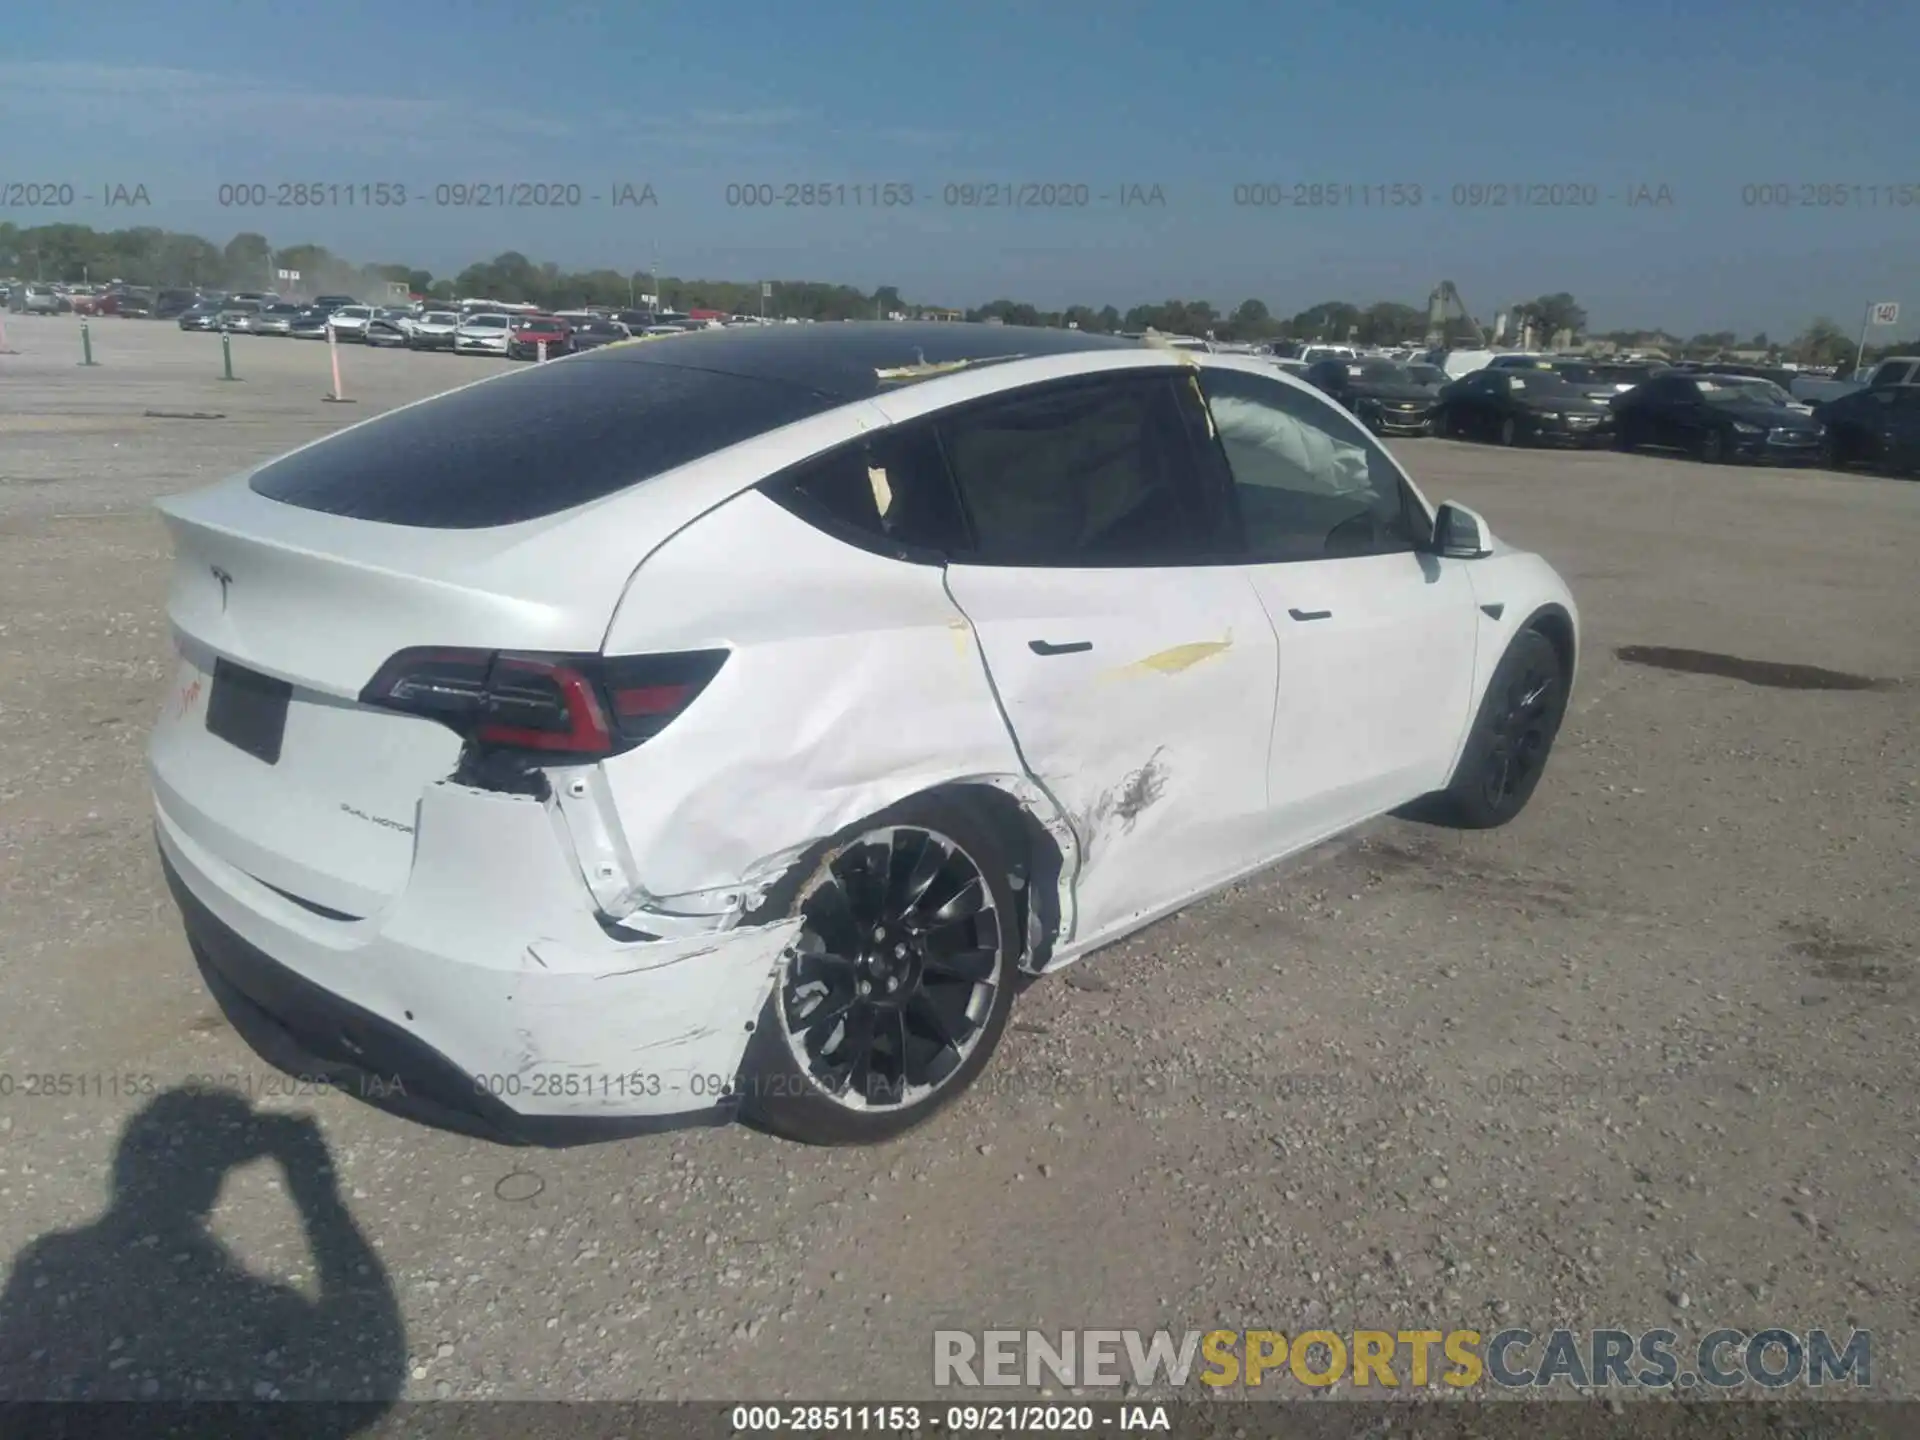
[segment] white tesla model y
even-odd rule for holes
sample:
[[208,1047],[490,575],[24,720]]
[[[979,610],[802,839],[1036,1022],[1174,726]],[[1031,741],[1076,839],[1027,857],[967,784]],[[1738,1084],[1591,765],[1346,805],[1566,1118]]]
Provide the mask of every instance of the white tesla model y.
[[607,348],[473,384],[350,427],[223,484],[163,503],[177,555],[169,605],[179,673],[150,745],[159,847],[201,971],[240,1030],[275,1063],[405,1096],[407,1111],[507,1138],[549,1142],[739,1115],[795,1139],[848,1144],[897,1134],[962,1091],[990,1059],[1021,985],[1289,854],[1421,797],[1462,825],[1503,824],[1531,795],[1567,704],[1578,644],[1575,605],[1543,559],[1502,546],[1470,510],[1429,506],[1393,458],[1345,411],[1263,362],[1054,330],[895,323],[741,328]]

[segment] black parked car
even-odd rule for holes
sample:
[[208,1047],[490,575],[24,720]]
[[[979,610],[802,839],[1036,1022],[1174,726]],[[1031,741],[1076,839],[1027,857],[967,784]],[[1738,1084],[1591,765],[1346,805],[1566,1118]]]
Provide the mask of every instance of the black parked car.
[[1832,463],[1837,469],[1856,464],[1920,478],[1920,384],[1903,384],[1860,390],[1815,407],[1815,413],[1827,428]]
[[289,321],[288,338],[311,339],[325,339],[330,311],[315,305],[302,310]]
[[1619,398],[1614,403],[1618,440],[1621,449],[1661,448],[1682,450],[1705,462],[1744,460],[1772,463],[1822,463],[1826,458],[1826,430],[1818,419],[1778,403],[1776,386],[1753,377],[1674,370],[1657,376]]
[[1617,362],[1566,360],[1549,361],[1550,369],[1600,403],[1610,403],[1615,396],[1627,392],[1668,367],[1652,362]]
[[631,338],[628,329],[619,323],[609,319],[598,318],[577,320],[564,316],[571,330],[572,350],[582,351]]
[[1582,389],[1549,369],[1517,368],[1483,368],[1441,389],[1434,421],[1435,433],[1455,438],[1480,438],[1511,446],[1525,443],[1582,447],[1612,439],[1612,412],[1608,406],[1591,398]]
[[1309,366],[1303,377],[1353,412],[1372,432],[1383,434],[1430,434],[1431,414],[1437,391],[1419,382],[1403,365],[1383,360],[1327,359]]

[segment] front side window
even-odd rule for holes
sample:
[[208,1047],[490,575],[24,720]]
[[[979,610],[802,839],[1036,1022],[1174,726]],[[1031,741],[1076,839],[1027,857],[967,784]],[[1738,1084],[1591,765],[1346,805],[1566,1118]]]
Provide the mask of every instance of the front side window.
[[1057,566],[1172,565],[1188,562],[1205,548],[1194,457],[1171,378],[1154,375],[1080,383],[983,403],[939,422],[942,446],[971,525],[978,560],[984,563]]
[[1249,556],[1257,562],[1307,560],[1407,551],[1420,539],[1411,500],[1391,459],[1364,431],[1314,396],[1277,382],[1234,370],[1210,369],[1202,374],[1202,386],[1231,476]]

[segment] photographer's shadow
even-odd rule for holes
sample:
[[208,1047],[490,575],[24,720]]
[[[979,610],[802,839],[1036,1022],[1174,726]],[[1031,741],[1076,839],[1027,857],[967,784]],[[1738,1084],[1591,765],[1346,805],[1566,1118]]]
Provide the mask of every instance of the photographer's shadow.
[[[385,1269],[345,1207],[321,1131],[307,1116],[262,1114],[237,1094],[174,1089],[159,1095],[127,1123],[115,1157],[112,1204],[91,1226],[42,1236],[17,1256],[0,1305],[0,1393],[16,1399],[360,1402],[301,1408],[297,1430],[347,1435],[373,1421],[403,1390],[406,1360],[403,1324]],[[300,1213],[311,1263],[309,1284],[299,1287],[253,1273],[212,1233],[209,1222],[228,1171],[264,1157],[278,1161],[286,1193]]]

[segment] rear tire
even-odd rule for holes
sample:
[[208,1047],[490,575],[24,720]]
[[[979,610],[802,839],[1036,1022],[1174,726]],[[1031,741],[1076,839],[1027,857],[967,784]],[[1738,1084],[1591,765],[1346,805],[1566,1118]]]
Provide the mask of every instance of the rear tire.
[[1524,809],[1542,774],[1562,720],[1566,702],[1566,676],[1557,650],[1542,632],[1529,629],[1516,636],[1494,672],[1451,781],[1438,798],[1441,817],[1458,828],[1485,829],[1506,825]]
[[1005,847],[995,832],[969,809],[936,795],[905,801],[842,833],[797,867],[787,893],[770,897],[760,915],[805,916],[805,926],[785,957],[742,1064],[742,1115],[749,1123],[784,1138],[818,1146],[883,1143],[924,1122],[964,1091],[986,1066],[1004,1033],[1018,981],[1019,922]]
[[1501,422],[1499,432],[1499,441],[1502,446],[1510,448],[1515,447],[1518,443],[1519,436],[1517,423],[1512,416],[1506,416]]
[[1702,464],[1722,464],[1726,458],[1726,446],[1724,434],[1719,429],[1708,429],[1699,442],[1696,451],[1696,457]]

